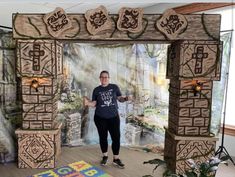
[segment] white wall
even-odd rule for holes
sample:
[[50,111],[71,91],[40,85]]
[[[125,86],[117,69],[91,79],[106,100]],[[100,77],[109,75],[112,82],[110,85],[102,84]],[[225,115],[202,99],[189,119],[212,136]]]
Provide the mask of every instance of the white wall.
[[[234,112],[233,113],[234,106],[234,102],[235,94],[234,90],[235,86],[235,69],[233,69],[235,65],[235,33],[233,32],[232,46],[231,48],[230,67],[229,75],[228,92],[226,110],[226,124],[235,125]],[[234,29],[235,19],[235,8],[230,7],[228,8],[224,8],[221,10],[214,10],[204,12],[206,13],[220,13],[222,18],[221,21],[221,31],[228,30],[232,30]]]
[[[225,135],[224,140],[224,146],[230,155],[231,156],[235,157],[235,137],[233,136]],[[221,144],[221,137],[222,137],[220,133],[219,137],[219,141],[216,143],[217,147],[216,145],[216,150],[218,149]]]
[[179,6],[185,5],[187,3],[159,3],[159,4],[147,7],[148,8],[144,8],[144,13],[147,14],[159,14],[163,13],[166,9],[173,8]]
[[[235,91],[234,93],[235,85],[235,68],[234,70],[235,64],[235,32],[233,31],[233,35],[231,51],[230,62],[229,80],[228,87],[228,92],[225,116],[226,115],[225,120],[226,124],[231,124],[235,125],[234,109],[234,105]],[[221,14],[221,31],[227,30],[234,30],[235,18],[235,7],[226,7],[228,8],[224,8],[217,10],[206,11],[205,13],[217,13]],[[230,155],[235,157],[235,136],[233,136],[225,135],[224,144],[224,146],[227,150]],[[221,144],[221,133],[220,135],[220,140],[217,144],[217,149]]]

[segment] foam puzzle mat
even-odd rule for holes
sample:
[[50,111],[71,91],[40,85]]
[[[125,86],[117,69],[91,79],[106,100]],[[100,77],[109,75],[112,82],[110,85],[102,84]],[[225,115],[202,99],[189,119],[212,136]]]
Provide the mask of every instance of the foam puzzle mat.
[[113,177],[109,175],[102,170],[85,162],[86,161],[79,161],[67,165],[65,166],[53,169],[30,176],[28,177]]

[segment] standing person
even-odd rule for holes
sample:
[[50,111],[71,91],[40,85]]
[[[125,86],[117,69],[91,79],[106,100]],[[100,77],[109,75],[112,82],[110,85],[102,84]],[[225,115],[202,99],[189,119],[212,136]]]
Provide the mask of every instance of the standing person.
[[107,138],[109,131],[112,141],[113,164],[123,169],[125,165],[122,162],[119,157],[120,145],[120,120],[118,112],[118,105],[117,100],[121,102],[129,101],[128,100],[129,97],[123,97],[118,86],[114,84],[109,83],[109,79],[110,79],[108,71],[101,71],[100,76],[100,81],[101,85],[97,86],[93,91],[92,97],[92,101],[85,97],[84,102],[85,106],[96,107],[95,111],[94,120],[96,126],[98,131],[100,147],[103,154],[103,157],[101,161],[101,165],[106,165],[108,160],[108,142]]

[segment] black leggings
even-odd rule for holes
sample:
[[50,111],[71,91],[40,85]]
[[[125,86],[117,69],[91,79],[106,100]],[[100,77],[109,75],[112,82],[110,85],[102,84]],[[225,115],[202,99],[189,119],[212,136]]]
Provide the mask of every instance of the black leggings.
[[108,150],[108,143],[107,136],[108,138],[108,133],[109,131],[112,141],[112,147],[113,155],[119,155],[120,145],[120,120],[119,116],[107,119],[95,115],[94,117],[94,121],[98,131],[99,137],[100,146],[102,153],[106,153]]

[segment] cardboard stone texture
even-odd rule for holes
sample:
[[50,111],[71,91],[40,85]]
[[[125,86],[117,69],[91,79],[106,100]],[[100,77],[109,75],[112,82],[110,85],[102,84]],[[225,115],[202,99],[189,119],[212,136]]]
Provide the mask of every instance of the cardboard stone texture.
[[18,57],[17,68],[18,72],[17,73],[18,77],[33,77],[57,77],[57,76],[62,74],[63,62],[63,45],[57,41],[51,40],[18,40],[17,45],[17,59]]
[[[112,29],[106,31],[94,36],[87,31],[86,20],[84,17],[84,14],[79,13],[67,14],[72,23],[72,27],[63,32],[57,39],[62,40],[73,40],[96,41],[108,41],[113,40],[138,42],[139,40],[162,41],[168,40],[163,33],[156,29],[156,23],[159,18],[161,18],[162,14],[143,14],[144,23],[144,27],[146,25],[148,20],[148,25],[143,34],[136,39],[130,38],[126,31],[115,30],[116,27],[114,23],[118,18],[118,14],[109,14],[112,20]],[[220,30],[221,14],[186,14],[184,15],[188,22],[187,29],[183,33],[179,34],[177,40],[212,40],[211,35],[218,39],[220,35]],[[55,37],[51,36],[48,32],[46,25],[43,20],[44,14],[26,13],[14,13],[13,16],[13,37],[16,39],[55,39]],[[203,18],[207,29],[209,33],[206,32],[202,24],[202,18]],[[173,23],[169,24],[173,26],[177,26]],[[129,19],[130,23],[133,20]],[[132,36],[138,36],[137,34]]]
[[187,27],[188,23],[186,19],[183,15],[177,13],[172,9],[167,9],[163,14],[161,18],[156,21],[156,26],[159,31],[165,35],[168,39],[173,40],[177,39],[178,35],[184,32]]
[[209,113],[208,114],[204,116],[203,114],[203,110],[201,109],[199,109],[197,116],[193,115],[190,111],[195,108],[180,108],[179,111],[178,115],[171,113],[169,113],[168,127],[171,132],[177,134],[175,135],[194,136],[209,136],[210,132],[210,122],[211,118],[209,112],[210,114],[210,109],[203,109],[205,110]]
[[130,8],[124,7],[119,10],[119,16],[118,20],[117,25],[118,30],[123,31],[127,31],[133,33],[137,33],[141,31],[143,27],[142,28],[143,16],[143,9],[141,8]]
[[209,136],[210,132],[209,126],[210,128],[211,113],[212,91],[212,81],[197,81],[202,83],[202,88],[201,92],[195,95],[192,89],[192,85],[194,81],[181,80],[171,79],[170,84],[169,93],[170,91],[169,100],[169,121],[168,125],[169,131],[177,135],[192,136]]
[[[60,79],[46,78],[28,77],[24,77],[21,79],[22,89],[22,94],[23,108],[22,115],[23,119],[23,123],[22,125],[23,129],[53,129],[55,125],[54,121],[56,117],[58,110],[57,105],[59,89],[58,89],[60,81]],[[38,86],[37,90],[31,86],[33,80],[37,80],[38,84]]]
[[195,96],[194,97],[195,98],[199,98],[204,99],[211,98],[212,96],[213,81],[203,80],[196,80],[198,81],[192,80],[184,80],[170,79],[170,88],[169,92],[173,94],[175,97],[180,98],[191,98],[193,97],[192,94],[194,94],[193,89],[193,85],[198,82],[202,84],[202,87],[201,94],[199,93]]
[[[23,104],[23,110],[22,114],[23,120],[23,126],[22,124],[23,129],[53,129],[55,124],[55,120],[58,112],[58,108],[54,106],[53,106],[52,102],[51,104],[46,103],[48,104]],[[47,107],[54,108],[48,110]]]
[[173,78],[177,78],[180,80],[220,80],[221,74],[221,64],[222,44],[215,41],[178,41],[173,43],[168,49],[167,70],[167,79]]
[[[27,130],[47,130],[54,129],[56,122],[51,120],[49,121],[45,121],[33,120],[35,121],[31,120],[26,120],[26,119],[22,121],[22,129]],[[38,118],[35,115],[36,119]]]
[[65,12],[62,8],[57,7],[55,10],[49,13],[44,15],[43,20],[46,25],[48,32],[51,36],[56,38],[60,37],[61,34],[65,31],[71,28],[72,27],[72,23],[68,17]]
[[61,151],[60,136],[61,129],[61,125],[57,125],[56,129],[52,130],[22,130],[20,129],[16,130],[16,134],[18,138],[18,167],[21,168],[55,168],[55,164]]
[[107,30],[112,28],[112,22],[108,14],[108,13],[107,9],[103,6],[99,6],[98,8],[89,10],[85,12],[85,17],[87,21],[86,25],[87,27],[88,32],[93,35],[94,35],[102,31]]
[[[55,86],[59,87],[59,81],[56,79],[44,77],[45,78],[33,77],[22,77],[21,80],[22,90],[22,94],[33,95],[52,95],[58,93],[55,91],[57,90],[52,88]],[[38,82],[38,87],[36,91],[36,89],[32,87],[32,82],[34,81]]]
[[199,138],[195,139],[194,137],[189,137],[185,138],[185,137],[176,138],[171,135],[168,131],[166,131],[165,138],[164,159],[166,161],[168,169],[169,169],[173,172],[179,174],[184,174],[186,170],[190,170],[190,164],[188,164],[187,160],[193,158],[191,157],[199,156],[198,158],[194,159],[197,165],[208,160],[212,157],[214,156],[216,145],[216,139],[214,138],[199,139]]

